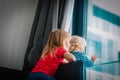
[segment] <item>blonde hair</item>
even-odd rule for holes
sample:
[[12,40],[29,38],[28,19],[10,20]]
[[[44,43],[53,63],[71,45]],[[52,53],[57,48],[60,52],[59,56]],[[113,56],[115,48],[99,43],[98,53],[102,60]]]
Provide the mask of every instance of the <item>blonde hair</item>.
[[43,50],[41,57],[44,58],[45,58],[48,53],[50,53],[51,56],[53,56],[55,51],[55,48],[58,47],[64,47],[64,40],[70,37],[70,35],[66,32],[62,30],[58,30],[60,29],[50,32],[50,34],[46,45],[44,49]]
[[86,42],[86,40],[82,37],[74,35],[71,37],[70,44],[69,52],[70,50],[70,52],[74,50],[76,47],[76,45],[78,45],[82,47],[83,48],[87,45]]

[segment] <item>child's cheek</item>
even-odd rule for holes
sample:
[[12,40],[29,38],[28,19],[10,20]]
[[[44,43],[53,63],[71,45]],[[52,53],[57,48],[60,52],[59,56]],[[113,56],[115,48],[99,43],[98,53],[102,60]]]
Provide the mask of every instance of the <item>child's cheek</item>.
[[68,48],[69,50],[70,44],[68,41],[66,45],[68,51]]

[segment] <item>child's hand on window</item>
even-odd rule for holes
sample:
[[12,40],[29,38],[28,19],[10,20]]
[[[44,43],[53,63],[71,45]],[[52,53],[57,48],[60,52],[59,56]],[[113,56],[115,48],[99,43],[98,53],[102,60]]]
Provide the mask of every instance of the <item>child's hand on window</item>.
[[97,56],[96,55],[92,55],[91,58],[92,61],[94,62],[97,58]]

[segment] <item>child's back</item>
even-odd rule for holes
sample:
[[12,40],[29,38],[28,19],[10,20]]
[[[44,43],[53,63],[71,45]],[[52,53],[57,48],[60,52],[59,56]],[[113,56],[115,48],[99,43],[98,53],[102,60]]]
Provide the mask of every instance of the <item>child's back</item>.
[[45,59],[41,58],[40,59],[37,63],[36,65],[32,70],[32,72],[43,72],[48,75],[53,76],[54,76],[55,73],[58,67],[61,63],[65,63],[63,62],[64,60],[64,58],[62,57],[65,52],[66,54],[66,50],[64,48],[60,47],[56,48],[55,51],[54,55],[57,55],[52,57],[51,57],[50,53],[47,54]]
[[71,52],[76,58],[76,60],[82,60],[82,61],[84,65],[84,66],[88,67],[92,67],[94,65],[93,61],[90,60],[84,52],[77,51],[73,51]]

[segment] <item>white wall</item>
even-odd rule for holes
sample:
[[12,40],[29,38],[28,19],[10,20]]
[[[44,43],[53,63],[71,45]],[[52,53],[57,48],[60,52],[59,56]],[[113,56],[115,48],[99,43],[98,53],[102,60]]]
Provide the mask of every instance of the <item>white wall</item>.
[[5,67],[12,68],[20,70],[22,70],[24,59],[25,54],[28,42],[28,41],[30,34],[31,29],[34,18],[35,13],[37,5],[38,0],[0,0],[0,66]]

